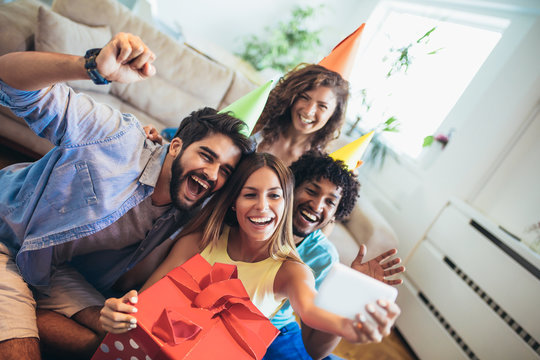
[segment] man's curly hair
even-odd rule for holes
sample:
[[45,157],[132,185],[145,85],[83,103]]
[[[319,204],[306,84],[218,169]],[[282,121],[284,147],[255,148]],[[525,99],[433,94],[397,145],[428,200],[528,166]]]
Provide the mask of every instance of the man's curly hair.
[[322,86],[333,89],[336,99],[336,107],[333,114],[323,128],[311,135],[311,149],[323,151],[328,143],[338,136],[343,123],[349,95],[349,84],[347,80],[343,79],[339,73],[329,70],[322,66],[311,64],[300,64],[280,79],[275,87],[270,93],[264,109],[253,132],[262,131],[263,143],[272,143],[288,130],[291,125],[291,108],[301,94]]
[[328,155],[324,153],[316,151],[310,151],[301,156],[298,160],[291,164],[290,168],[295,178],[295,188],[308,181],[326,179],[342,189],[342,198],[337,208],[335,216],[336,220],[340,220],[348,216],[354,208],[359,194],[360,184],[356,176],[347,167],[342,160],[335,160]]

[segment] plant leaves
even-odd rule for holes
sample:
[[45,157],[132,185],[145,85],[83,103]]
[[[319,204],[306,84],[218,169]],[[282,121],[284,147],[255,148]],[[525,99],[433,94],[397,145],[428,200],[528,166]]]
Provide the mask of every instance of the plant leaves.
[[429,135],[424,138],[423,145],[421,146],[426,147],[431,146],[434,141],[434,137],[433,135]]

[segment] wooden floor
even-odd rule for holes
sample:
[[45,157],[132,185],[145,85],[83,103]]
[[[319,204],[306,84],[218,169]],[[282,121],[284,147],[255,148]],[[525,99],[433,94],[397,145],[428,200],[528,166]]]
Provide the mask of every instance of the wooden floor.
[[414,360],[418,359],[408,346],[401,336],[398,331],[394,329],[391,334],[380,343],[363,345],[351,344],[344,340],[342,340],[333,353],[345,359],[356,360],[358,359],[363,360]]
[[[379,344],[357,345],[351,344],[343,340],[334,351],[336,355],[349,360],[413,360],[417,358],[404,341],[399,333],[395,330]],[[0,169],[15,163],[33,161],[33,158],[22,154],[0,143]]]

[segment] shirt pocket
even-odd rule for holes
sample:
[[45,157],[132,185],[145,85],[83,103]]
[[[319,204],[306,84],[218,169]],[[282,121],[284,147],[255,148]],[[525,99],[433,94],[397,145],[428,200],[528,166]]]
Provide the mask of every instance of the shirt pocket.
[[80,161],[63,165],[55,169],[49,179],[44,195],[45,198],[52,208],[56,210],[60,213],[66,213],[73,210],[87,207],[98,203],[98,198],[95,192],[94,186],[87,161]]

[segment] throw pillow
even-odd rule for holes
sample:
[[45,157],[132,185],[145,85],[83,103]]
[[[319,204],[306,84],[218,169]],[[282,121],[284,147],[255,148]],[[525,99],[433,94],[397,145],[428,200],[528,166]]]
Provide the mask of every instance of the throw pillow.
[[[35,38],[35,47],[37,51],[42,51],[64,53],[76,55],[83,55],[89,48],[99,48],[104,46],[112,37],[109,26],[92,27],[77,23],[41,6],[38,13],[38,23]],[[77,90],[90,90],[108,93],[110,89],[110,85],[95,85],[91,80],[80,80],[76,81],[68,81],[67,84]]]

